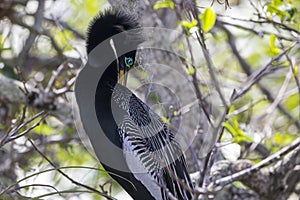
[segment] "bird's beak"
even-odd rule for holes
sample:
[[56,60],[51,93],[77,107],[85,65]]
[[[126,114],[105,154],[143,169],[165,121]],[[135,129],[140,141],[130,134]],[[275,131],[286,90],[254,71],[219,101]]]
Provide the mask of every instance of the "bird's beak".
[[127,74],[127,69],[122,62],[119,63],[120,67],[119,65],[118,78],[118,83],[124,86],[126,86],[128,73]]

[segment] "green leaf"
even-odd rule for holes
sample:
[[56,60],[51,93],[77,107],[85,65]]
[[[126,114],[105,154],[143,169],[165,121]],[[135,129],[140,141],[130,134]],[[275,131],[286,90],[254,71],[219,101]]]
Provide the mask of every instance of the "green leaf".
[[173,116],[180,116],[181,114],[181,112],[179,111],[174,111],[173,114]]
[[203,31],[206,32],[210,31],[213,27],[215,25],[216,19],[216,14],[212,8],[210,7],[208,8],[206,8],[206,9],[202,15],[200,16],[202,24]]
[[192,34],[197,31],[199,30],[197,26],[198,22],[195,18],[194,20],[190,21],[182,20],[180,23],[181,25],[187,29],[188,34]]
[[71,50],[74,48],[70,45],[70,41],[74,39],[74,36],[72,32],[68,30],[59,30],[55,33],[54,37],[55,41],[63,48],[65,49],[63,50]]
[[4,50],[4,44],[5,40],[3,36],[2,35],[1,33],[0,36],[0,52],[3,48]]
[[156,93],[151,93],[150,96],[151,100],[156,103],[161,103],[161,99],[159,95]]
[[275,34],[272,34],[271,33],[269,42],[270,46],[270,52],[271,56],[275,56],[279,54],[281,51],[280,49],[276,47],[275,43],[277,38]]
[[277,7],[278,6],[279,6],[283,4],[283,0],[272,0],[273,5]]
[[269,16],[270,20],[272,17],[272,15],[277,15],[280,19],[281,21],[286,20],[291,20],[295,14],[297,12],[295,7],[294,6],[289,4],[281,5],[280,6],[269,3],[267,5],[267,11],[269,12]]
[[187,71],[188,74],[190,75],[194,75],[196,71],[196,69],[192,67],[189,67]]
[[0,124],[0,129],[5,129],[5,125],[1,123]]
[[236,109],[234,105],[231,105],[229,109],[229,113],[233,113],[231,112],[235,111],[235,109]]
[[294,76],[297,76],[299,71],[299,67],[297,65],[295,66],[294,67],[294,74],[293,72]]
[[240,181],[237,181],[233,182],[233,184],[234,185],[239,188],[247,189],[247,187]]
[[270,42],[269,40],[270,46],[271,48],[275,48],[275,45],[276,35],[272,34],[270,36]]
[[170,0],[163,0],[165,1],[160,1],[156,2],[154,6],[153,7],[154,10],[157,10],[163,8],[169,8],[174,9],[174,2]]
[[170,119],[167,118],[163,116],[161,116],[161,118],[163,121],[164,122],[168,124],[169,122],[170,124]]
[[185,20],[182,20],[180,24],[184,27],[188,29],[190,29],[196,26],[197,24],[197,20],[195,19],[190,22]]
[[293,141],[295,140],[295,136],[289,134],[277,132],[278,133],[276,133],[272,136],[274,140],[276,143],[276,144],[284,146],[289,144]]
[[42,135],[48,136],[52,134],[54,131],[54,129],[50,126],[44,123],[42,124],[41,124],[37,127],[35,129],[35,133]]
[[237,133],[233,127],[229,122],[223,122],[223,126],[230,132],[233,137],[237,136]]
[[290,113],[293,109],[297,109],[298,108],[299,110],[299,104],[300,98],[299,100],[299,95],[300,94],[296,93],[291,95],[284,101],[284,104],[287,108]]
[[224,122],[223,125],[228,131],[232,136],[235,142],[239,144],[244,141],[246,141],[253,142],[252,138],[251,138],[244,133],[242,129],[241,129],[239,125],[238,120],[234,119],[233,119],[229,121],[231,122]]

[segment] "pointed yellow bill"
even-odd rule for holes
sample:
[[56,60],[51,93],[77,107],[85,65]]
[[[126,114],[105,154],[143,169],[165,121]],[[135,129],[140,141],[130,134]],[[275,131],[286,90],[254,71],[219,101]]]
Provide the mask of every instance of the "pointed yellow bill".
[[125,71],[124,69],[120,69],[119,72],[118,83],[124,86],[126,86],[126,82]]

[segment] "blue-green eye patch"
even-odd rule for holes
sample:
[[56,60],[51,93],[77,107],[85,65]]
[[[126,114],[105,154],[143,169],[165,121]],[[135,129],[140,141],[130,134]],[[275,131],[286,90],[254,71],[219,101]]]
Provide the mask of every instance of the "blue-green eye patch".
[[133,64],[133,59],[130,57],[125,57],[125,63],[126,67],[130,68]]

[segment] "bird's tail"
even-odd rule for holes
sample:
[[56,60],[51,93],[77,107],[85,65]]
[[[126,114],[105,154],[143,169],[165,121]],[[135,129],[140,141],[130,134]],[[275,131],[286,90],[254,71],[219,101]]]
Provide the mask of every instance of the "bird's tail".
[[[127,14],[121,11],[117,11],[113,9],[109,9],[104,12],[102,12],[92,20],[88,29],[87,38],[87,52],[89,53],[98,45],[102,42],[121,32],[140,28],[140,27],[137,21],[134,17]],[[116,44],[118,45],[131,44],[129,45],[137,47],[142,41],[140,34],[135,34],[135,36],[128,39],[124,38],[124,40],[119,40],[124,44]]]

